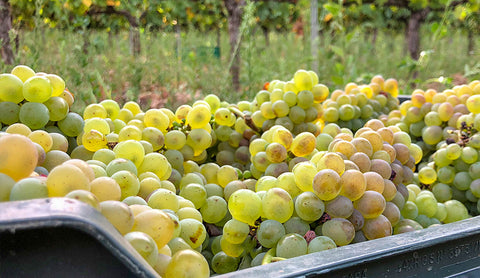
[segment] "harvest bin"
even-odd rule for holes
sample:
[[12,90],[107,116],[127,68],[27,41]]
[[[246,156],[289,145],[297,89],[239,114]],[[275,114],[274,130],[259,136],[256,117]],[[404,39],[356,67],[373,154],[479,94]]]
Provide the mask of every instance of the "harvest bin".
[[0,278],[16,277],[86,277],[90,278],[99,277],[159,277],[156,273],[128,243],[108,221],[102,214],[90,206],[73,199],[61,198],[52,198],[0,203]]
[[[113,227],[98,211],[78,201],[64,198],[53,198],[25,201],[0,203],[0,277],[158,277],[154,270],[145,262]],[[218,278],[233,277],[410,277],[480,277],[480,216],[454,223],[342,247],[218,276]]]

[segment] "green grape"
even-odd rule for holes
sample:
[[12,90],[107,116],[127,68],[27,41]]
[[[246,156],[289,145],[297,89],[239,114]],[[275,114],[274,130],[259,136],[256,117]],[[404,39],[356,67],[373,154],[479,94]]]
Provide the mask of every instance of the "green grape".
[[330,238],[326,236],[317,236],[309,242],[307,252],[308,254],[335,248],[337,247],[336,243]]
[[229,165],[224,165],[219,168],[217,172],[217,180],[219,185],[223,187],[224,187],[230,182],[238,179],[238,174],[235,168]]
[[1,102],[0,103],[0,123],[2,123],[6,125],[11,125],[18,122],[19,120],[19,116],[20,106],[13,102],[3,101]]
[[469,168],[468,172],[470,176],[473,180],[480,178],[480,162],[476,162],[472,164],[471,164]]
[[130,196],[126,198],[121,201],[123,202],[130,206],[133,205],[147,205],[147,202],[142,198],[138,196]]
[[272,188],[267,191],[262,201],[262,214],[265,218],[275,220],[282,223],[286,222],[292,216],[294,208],[293,202],[288,192],[280,188]]
[[168,131],[165,135],[165,147],[168,149],[180,150],[186,143],[186,137],[184,133],[180,131],[176,130]]
[[442,135],[442,128],[438,126],[427,126],[422,132],[422,136],[423,140],[426,144],[433,145],[434,145],[441,141],[443,136]]
[[446,223],[450,223],[469,218],[468,211],[464,205],[460,201],[456,200],[449,200],[444,203],[445,206],[447,211],[447,215],[443,222]]
[[314,193],[310,192],[302,192],[295,200],[295,211],[298,216],[302,219],[309,222],[318,220],[322,216],[325,211],[325,206],[324,202],[317,197]]
[[452,163],[452,160],[448,159],[446,151],[446,149],[440,149],[434,153],[433,158],[436,165],[436,166],[441,167],[447,166]]
[[344,104],[346,105],[341,105],[339,109],[339,119],[343,121],[348,121],[352,120],[355,116],[355,111],[353,106],[349,104]]
[[51,83],[48,78],[41,76],[33,76],[26,80],[23,85],[23,95],[26,100],[30,102],[42,103],[48,100],[52,95],[53,89]]
[[107,147],[107,140],[104,134],[94,129],[92,129],[82,134],[82,145],[89,151],[94,152],[96,151]]
[[223,274],[235,271],[238,269],[239,265],[239,259],[234,257],[229,256],[222,251],[214,255],[211,261],[211,267],[214,272],[218,274]]
[[41,103],[31,102],[27,102],[20,107],[19,118],[20,122],[26,125],[32,129],[39,129],[44,127],[48,123],[49,119],[49,110],[45,105]]
[[202,207],[205,203],[206,202],[207,194],[206,190],[204,186],[199,184],[192,183],[187,185],[181,189],[179,195],[193,202],[195,206],[196,210]]
[[239,221],[235,219],[230,219],[232,220],[227,221],[223,228],[223,236],[222,236],[224,239],[232,244],[240,244],[244,242],[248,235],[250,231],[250,228],[248,224]]
[[210,95],[205,96],[204,100],[209,106],[211,111],[214,112],[219,108],[220,108],[220,101],[219,97],[213,94],[208,94]]
[[437,201],[442,202],[448,201],[448,200],[452,199],[452,190],[450,186],[446,184],[442,183],[435,183],[432,189],[433,194]]
[[194,150],[194,154],[197,155],[199,154],[210,146],[212,142],[212,138],[208,131],[202,128],[195,128],[197,129],[193,129],[188,133],[187,138],[186,144],[193,148]]
[[140,182],[140,186],[139,190],[138,195],[139,196],[145,199],[148,199],[148,197],[151,193],[160,188],[162,188],[161,182],[158,178],[156,179],[152,177],[146,177],[148,178],[141,179]]
[[67,116],[62,120],[58,121],[58,126],[63,133],[67,136],[72,137],[77,137],[81,132],[83,130],[84,122],[81,116],[75,113],[71,112],[67,114]]
[[49,197],[62,197],[71,191],[79,189],[90,190],[90,180],[86,177],[84,172],[76,166],[71,164],[69,165],[62,165],[58,166],[51,170],[47,178],[47,183],[48,193]]
[[459,158],[462,154],[462,148],[457,144],[451,144],[446,147],[446,154],[447,158],[451,160],[455,160]]
[[468,164],[472,164],[476,162],[478,158],[478,151],[473,148],[468,146],[463,148],[462,149],[461,160],[466,163]]
[[453,183],[456,189],[461,190],[463,191],[468,189],[472,181],[472,179],[468,173],[469,172],[458,172],[455,176]]
[[179,200],[175,194],[175,193],[169,190],[162,188],[160,188],[151,193],[147,200],[148,205],[153,208],[160,209],[169,209],[175,212],[179,209],[180,205],[179,204]]
[[326,133],[320,133],[316,138],[316,149],[320,151],[325,151],[328,149],[328,145],[333,141],[333,137]]
[[157,262],[158,252],[158,248],[156,245],[154,240],[148,234],[141,232],[131,232],[123,236],[139,254],[152,266]]
[[335,242],[337,246],[343,246],[349,244],[353,239],[355,235],[355,229],[352,223],[345,219],[341,218],[333,218],[322,225],[322,235],[331,238]]
[[136,175],[138,174],[136,166],[130,160],[122,158],[112,159],[107,165],[106,170],[108,176],[112,176],[115,173],[119,171],[124,170],[131,172]]
[[108,99],[101,101],[99,104],[103,106],[105,109],[107,113],[107,117],[113,120],[115,120],[117,117],[119,113],[120,108],[117,102],[116,102],[113,100]]
[[291,172],[287,172],[279,175],[277,179],[277,183],[276,187],[281,188],[288,192],[291,197],[294,198],[303,192],[298,187],[296,184],[295,179],[295,175]]
[[42,147],[45,152],[47,152],[51,150],[53,144],[53,140],[49,133],[45,131],[41,130],[35,130],[28,135],[28,137],[32,142],[36,143]]
[[216,223],[220,221],[224,218],[227,213],[227,203],[222,197],[218,196],[211,196],[206,199],[206,200],[205,204],[200,208],[200,211],[205,222],[208,223]]
[[294,216],[295,217],[292,217],[286,222],[283,225],[285,229],[285,234],[294,233],[300,234],[302,236],[304,236],[310,229],[310,227],[308,223],[304,220],[298,217]]
[[312,164],[309,162],[302,162],[295,165],[292,170],[293,173],[295,178],[295,182],[298,187],[299,188],[303,191],[313,191],[314,178],[316,174],[316,167]]
[[69,151],[68,150],[69,145],[68,140],[65,136],[59,133],[54,133],[50,132],[49,134],[52,139],[52,143],[51,150],[57,150],[65,152]]
[[191,247],[183,238],[179,237],[173,237],[168,243],[169,248],[171,249],[172,255],[174,255],[178,252],[182,250],[193,250]]
[[324,110],[323,119],[327,122],[333,123],[338,121],[340,116],[339,114],[339,110],[337,108],[333,107],[330,107]]
[[129,196],[134,196],[138,194],[140,187],[140,183],[138,179],[135,174],[129,171],[124,170],[120,170],[111,175],[111,178],[115,180],[119,185],[121,189],[121,198],[122,200]]
[[199,221],[194,219],[182,219],[184,220],[180,220],[180,224],[181,228],[180,237],[182,238],[194,249],[202,245],[206,237],[206,230],[202,223],[202,222]]
[[11,189],[9,199],[11,201],[27,200],[31,199],[40,198],[48,198],[48,192],[45,179],[35,178],[24,178],[15,183]]
[[448,184],[453,182],[455,177],[455,168],[451,166],[446,166],[439,168],[437,171],[437,178],[440,183],[444,183]]
[[307,243],[305,239],[301,235],[293,233],[285,235],[281,237],[276,246],[276,256],[284,258],[291,258],[307,254]]
[[312,92],[307,90],[302,90],[298,92],[297,97],[297,105],[302,108],[305,109],[307,109],[313,105],[314,101],[314,97]]
[[443,122],[443,121],[440,117],[438,112],[432,111],[431,111],[427,113],[424,118],[424,121],[427,126],[441,126]]
[[45,77],[49,80],[52,87],[52,96],[59,96],[64,92],[65,88],[65,82],[62,78],[57,75],[53,74],[47,74]]
[[166,175],[170,176],[171,172],[171,168],[169,173],[169,165],[170,165],[167,158],[163,155],[159,153],[153,152],[144,156],[143,160],[139,167],[138,168],[138,172],[140,173],[151,172],[155,174],[161,179],[162,179],[162,177]]
[[9,200],[11,191],[13,187],[16,183],[11,177],[3,173],[0,173],[0,202],[8,201]]
[[316,166],[317,170],[331,169],[338,173],[340,175],[342,175],[345,170],[345,164],[342,157],[339,154],[330,152],[328,153],[327,153],[318,161]]
[[120,142],[114,147],[113,151],[115,152],[115,154],[116,158],[122,158],[127,159],[131,161],[135,164],[135,166],[139,167],[141,166],[145,156],[145,151],[141,143],[137,141],[133,140],[128,140]]
[[247,189],[240,189],[232,194],[228,202],[228,207],[232,217],[238,220],[248,224],[253,225],[255,221],[259,218],[261,214],[261,210],[262,202],[260,198],[254,192]]
[[417,204],[411,201],[407,201],[401,210],[401,215],[405,218],[411,219],[415,219],[418,215],[418,209]]
[[257,231],[257,239],[261,245],[267,248],[271,248],[275,246],[282,236],[283,237],[285,234],[285,229],[283,225],[279,222],[274,220],[264,220],[260,225]]

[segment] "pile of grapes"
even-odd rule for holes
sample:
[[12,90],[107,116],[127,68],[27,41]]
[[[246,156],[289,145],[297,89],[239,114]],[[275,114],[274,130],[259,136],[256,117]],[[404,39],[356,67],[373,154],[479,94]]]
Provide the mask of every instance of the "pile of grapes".
[[416,90],[409,101],[399,104],[397,80],[375,76],[369,84],[350,84],[331,92],[312,71],[298,70],[290,81],[273,80],[255,95],[256,99],[230,104],[211,94],[191,105],[184,104],[174,111],[166,108],[144,110],[132,100],[121,106],[111,99],[87,106],[81,115],[69,110],[75,98],[65,87],[65,82],[58,75],[35,72],[27,66],[17,66],[9,73],[0,74],[0,201],[26,200],[35,198],[62,197],[78,199],[100,211],[149,264],[161,275],[167,277],[207,277],[213,274],[230,272],[337,247],[461,220],[478,214],[480,191],[480,133],[480,81],[441,92]]

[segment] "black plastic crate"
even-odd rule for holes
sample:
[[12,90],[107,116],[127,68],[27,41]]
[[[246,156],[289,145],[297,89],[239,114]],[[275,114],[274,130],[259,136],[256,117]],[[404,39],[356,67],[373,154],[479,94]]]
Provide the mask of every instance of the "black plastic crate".
[[90,277],[160,277],[104,217],[101,213],[89,206],[76,200],[63,198],[52,198],[0,203],[0,277]]

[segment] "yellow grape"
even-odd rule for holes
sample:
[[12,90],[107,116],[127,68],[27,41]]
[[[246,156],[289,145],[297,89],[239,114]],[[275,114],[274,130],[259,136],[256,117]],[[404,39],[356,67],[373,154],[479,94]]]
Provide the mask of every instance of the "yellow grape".
[[53,89],[51,83],[48,78],[41,76],[33,76],[25,81],[23,85],[23,95],[27,101],[31,102],[35,102],[42,103],[48,100],[52,95]]
[[20,123],[16,123],[6,127],[8,128],[4,131],[7,133],[12,134],[17,134],[25,136],[28,136],[32,131],[27,125]]
[[18,77],[22,82],[22,83],[24,82],[31,77],[35,76],[35,72],[29,67],[25,65],[17,65],[12,69],[11,74],[12,74]]
[[172,220],[166,213],[161,210],[157,209],[153,209],[151,210],[147,210],[135,216],[132,231],[140,231],[145,233],[151,236],[156,243],[159,248],[161,248],[167,244],[171,239],[173,235],[174,231],[174,224]]
[[94,152],[107,147],[107,140],[105,135],[98,131],[94,129],[92,129],[87,132],[83,133],[82,138],[81,136],[82,144],[87,150]]
[[186,250],[181,250],[175,253],[167,267],[165,271],[165,278],[189,277],[194,278],[206,278],[210,276],[210,270],[208,262],[202,254],[196,251],[188,249],[184,249]]
[[230,196],[228,204],[228,208],[233,218],[248,224],[250,225],[254,225],[255,221],[260,217],[262,209],[262,202],[259,196],[252,191],[247,189],[241,189],[236,191]]
[[38,159],[38,154],[37,149],[30,139],[22,135],[14,134],[10,135],[7,135],[0,137],[0,158],[0,173],[3,173],[9,176],[16,181],[29,176],[33,171],[37,165]]
[[210,121],[211,117],[211,113],[210,108],[205,105],[195,105],[188,113],[186,119],[186,124],[190,125],[193,128],[201,128],[208,124]]
[[290,149],[290,151],[296,156],[304,157],[312,153],[316,146],[316,139],[314,135],[312,133],[308,132],[303,132],[299,134],[293,139]]
[[36,143],[39,144],[47,153],[51,149],[53,144],[53,140],[49,133],[45,131],[41,130],[35,130],[28,135],[28,137],[31,141]]
[[313,192],[317,195],[320,200],[327,201],[332,200],[338,196],[341,190],[341,179],[339,174],[335,171],[331,169],[323,169],[316,173],[313,179],[312,186]]
[[145,111],[144,119],[144,123],[146,127],[154,127],[165,133],[170,124],[170,122],[169,118],[162,110],[158,109],[151,109],[146,112]]
[[342,175],[345,170],[345,164],[343,159],[340,155],[336,153],[328,152],[320,158],[321,159],[317,162],[317,166],[316,168],[317,170],[330,169],[335,171],[340,175]]
[[22,80],[13,74],[9,74],[5,73],[6,74],[0,74],[0,101],[7,101],[15,103],[20,103],[24,99],[23,92],[23,84]]
[[77,167],[71,164],[70,165],[66,164],[67,165],[60,165],[54,168],[49,174],[47,178],[47,185],[49,197],[62,197],[74,190],[81,189],[90,191],[90,180],[85,176],[84,172]]
[[145,151],[142,144],[140,142],[133,140],[127,140],[125,141],[120,142],[114,147],[113,151],[115,152],[115,157],[118,158],[122,158],[127,159],[131,161],[136,165],[134,166],[140,167],[144,159],[145,155]]
[[303,191],[313,191],[313,188],[312,188],[314,176],[316,175],[317,171],[316,167],[311,163],[309,162],[302,162],[297,164],[293,167],[292,171],[295,177],[295,182],[298,187],[299,188]]
[[90,190],[98,199],[101,202],[110,200],[115,201],[120,201],[121,195],[121,190],[119,184],[113,179],[109,177],[99,177],[94,179],[94,180],[90,182]]

